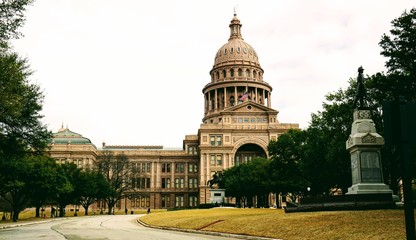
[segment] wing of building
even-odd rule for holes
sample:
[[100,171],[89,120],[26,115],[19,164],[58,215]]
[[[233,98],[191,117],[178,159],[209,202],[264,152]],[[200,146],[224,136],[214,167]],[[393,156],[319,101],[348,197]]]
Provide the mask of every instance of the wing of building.
[[147,208],[192,208],[204,203],[209,203],[210,199],[208,182],[215,172],[220,172],[230,167],[244,163],[255,157],[268,157],[267,147],[270,141],[275,140],[283,133],[292,128],[299,128],[298,124],[280,123],[277,118],[278,111],[271,107],[271,96],[272,88],[263,78],[264,71],[261,67],[258,56],[253,47],[244,41],[241,32],[242,25],[235,13],[230,24],[230,35],[228,41],[216,51],[214,64],[210,72],[210,80],[202,90],[204,101],[204,115],[199,129],[196,135],[187,135],[183,141],[183,148],[178,150],[165,149],[161,146],[110,146],[103,144],[102,148],[97,148],[86,138],[65,128],[54,134],[50,154],[60,162],[74,162],[80,167],[92,167],[103,152],[110,151],[115,155],[124,153],[130,161],[134,173],[131,177],[132,187],[129,197],[120,202],[116,207],[124,209]]

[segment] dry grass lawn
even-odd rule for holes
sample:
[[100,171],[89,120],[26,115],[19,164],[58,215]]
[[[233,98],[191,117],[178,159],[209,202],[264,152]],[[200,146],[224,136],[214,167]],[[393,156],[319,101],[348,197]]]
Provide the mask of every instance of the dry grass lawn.
[[324,212],[292,213],[286,214],[283,210],[277,209],[244,209],[222,208],[215,208],[213,209],[188,210],[161,212],[149,214],[142,217],[141,220],[146,223],[152,225],[189,229],[197,229],[209,231],[222,232],[267,237],[289,240],[306,239],[332,240],[337,239],[359,240],[366,239],[406,239],[405,229],[404,210],[398,210],[345,211]]

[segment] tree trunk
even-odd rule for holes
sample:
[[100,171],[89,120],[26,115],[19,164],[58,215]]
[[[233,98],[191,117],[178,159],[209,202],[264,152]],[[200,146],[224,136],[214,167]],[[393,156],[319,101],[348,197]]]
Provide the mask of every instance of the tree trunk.
[[20,211],[19,209],[14,209],[13,212],[13,222],[17,222]]
[[88,209],[90,205],[91,204],[86,204],[81,206],[85,207],[84,208],[85,210],[85,214],[87,217],[88,213]]
[[40,206],[36,206],[35,215],[35,217],[40,217]]
[[59,217],[65,217],[65,210],[66,204],[65,206],[61,206],[60,204],[59,209]]

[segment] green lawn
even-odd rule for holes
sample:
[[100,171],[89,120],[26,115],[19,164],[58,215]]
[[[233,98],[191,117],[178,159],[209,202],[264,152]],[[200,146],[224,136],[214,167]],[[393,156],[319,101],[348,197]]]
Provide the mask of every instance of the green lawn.
[[406,239],[404,216],[404,210],[379,210],[357,211],[316,212],[298,213],[285,213],[280,209],[244,209],[217,208],[213,209],[172,211],[153,213],[147,215],[141,218],[142,221],[150,225],[190,229],[198,229],[202,230],[268,237],[291,240],[302,239],[316,239],[323,240],[346,239],[350,240],[355,239]]

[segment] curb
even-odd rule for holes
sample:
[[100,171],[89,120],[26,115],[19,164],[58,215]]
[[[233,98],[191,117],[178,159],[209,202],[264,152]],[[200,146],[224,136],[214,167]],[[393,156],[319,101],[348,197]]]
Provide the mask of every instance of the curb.
[[198,230],[189,229],[185,229],[170,227],[157,226],[153,225],[149,225],[145,223],[139,218],[138,217],[137,222],[140,224],[145,227],[157,229],[175,231],[188,233],[201,234],[216,236],[227,237],[243,239],[252,240],[281,240],[283,239],[270,238],[266,237],[262,237],[246,235],[237,234],[225,233],[208,231]]
[[52,219],[40,221],[25,222],[21,223],[7,224],[3,226],[0,225],[0,230],[4,230],[6,229],[18,227],[23,226],[32,225],[41,223],[45,223],[49,222],[63,220],[68,218],[59,218],[57,219]]

